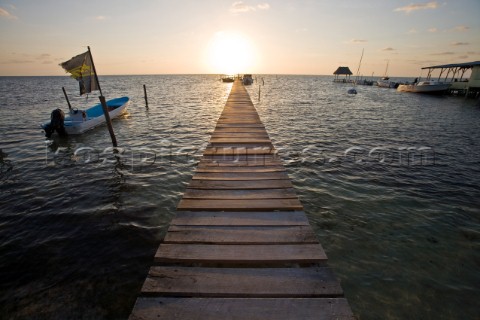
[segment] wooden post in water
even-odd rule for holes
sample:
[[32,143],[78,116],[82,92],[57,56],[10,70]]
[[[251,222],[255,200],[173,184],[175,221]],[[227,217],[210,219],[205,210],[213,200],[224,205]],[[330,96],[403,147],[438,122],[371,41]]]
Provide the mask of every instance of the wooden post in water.
[[67,102],[69,109],[70,110],[72,110],[72,106],[71,105],[65,89],[66,88],[62,87],[63,92]]
[[104,96],[103,96],[95,66],[93,61],[93,57],[89,46],[88,45],[88,50],[92,64],[92,66],[93,70],[100,94],[99,98],[102,106],[103,111],[106,121],[107,125],[111,138],[113,147],[117,148],[117,143],[115,135],[113,129],[106,101]]
[[113,147],[117,148],[117,143],[116,138],[114,133],[113,128],[109,114],[108,107],[104,96],[103,95],[99,97],[107,124],[108,130],[110,134],[112,142]]
[[148,100],[147,96],[146,85],[143,85],[144,92],[144,96],[146,105],[146,108],[150,107],[148,105]]

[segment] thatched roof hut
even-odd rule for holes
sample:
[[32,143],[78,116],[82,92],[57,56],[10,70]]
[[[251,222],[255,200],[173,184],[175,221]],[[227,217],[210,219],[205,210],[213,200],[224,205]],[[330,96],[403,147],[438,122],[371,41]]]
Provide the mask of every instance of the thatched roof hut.
[[339,66],[341,67],[338,67],[336,71],[332,74],[337,75],[350,75],[354,74],[350,71],[349,67],[345,67]]
[[[333,73],[335,76],[335,77],[334,81],[336,82],[350,82],[349,77],[353,74],[350,70],[349,67],[343,67],[341,66],[337,68],[337,70]],[[345,79],[339,79],[339,75],[345,75]],[[348,81],[347,81],[347,77],[348,77]]]

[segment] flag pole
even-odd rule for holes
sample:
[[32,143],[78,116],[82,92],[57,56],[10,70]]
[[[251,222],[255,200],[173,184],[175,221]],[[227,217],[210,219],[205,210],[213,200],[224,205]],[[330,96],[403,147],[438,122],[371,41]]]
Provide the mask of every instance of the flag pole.
[[98,77],[92,55],[91,50],[89,46],[87,46],[90,58],[92,65],[93,70],[96,82],[98,86],[99,91],[101,96],[103,96],[102,89],[101,91],[100,83],[98,79]]
[[94,74],[96,82],[97,83],[100,94],[99,99],[101,103],[103,111],[112,142],[113,147],[115,148],[117,147],[117,143],[113,128],[109,114],[107,104],[104,96],[103,96],[98,77],[94,63],[92,54],[89,46],[87,46],[90,57]]

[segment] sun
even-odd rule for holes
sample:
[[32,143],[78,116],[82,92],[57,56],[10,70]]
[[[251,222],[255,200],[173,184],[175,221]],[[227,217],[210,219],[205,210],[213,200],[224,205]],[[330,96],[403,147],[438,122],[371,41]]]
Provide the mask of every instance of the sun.
[[207,48],[207,64],[212,73],[231,74],[244,73],[248,73],[252,71],[254,61],[254,49],[252,44],[248,37],[240,33],[227,31],[221,31],[214,34]]

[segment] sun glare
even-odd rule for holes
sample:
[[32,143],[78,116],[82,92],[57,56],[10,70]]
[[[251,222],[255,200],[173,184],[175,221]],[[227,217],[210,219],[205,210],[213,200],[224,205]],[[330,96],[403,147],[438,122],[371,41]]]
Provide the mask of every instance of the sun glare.
[[207,51],[207,58],[209,67],[212,73],[232,74],[243,73],[248,73],[252,72],[253,64],[253,47],[250,40],[246,36],[238,33],[222,31],[215,34],[209,44]]

